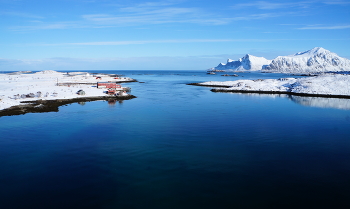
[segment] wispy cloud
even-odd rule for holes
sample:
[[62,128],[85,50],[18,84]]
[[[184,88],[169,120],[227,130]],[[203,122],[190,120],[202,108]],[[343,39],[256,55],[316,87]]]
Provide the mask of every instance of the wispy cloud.
[[6,59],[0,58],[0,66],[13,65],[18,64],[23,62],[23,61],[16,59]]
[[233,18],[225,17],[205,10],[201,8],[193,7],[182,7],[178,6],[176,1],[166,1],[162,2],[150,2],[129,6],[113,5],[114,9],[111,10],[114,12],[109,12],[78,15],[76,20],[65,22],[64,21],[58,22],[43,22],[35,24],[33,21],[31,25],[19,26],[14,26],[9,29],[19,31],[55,29],[86,28],[124,27],[125,26],[151,25],[175,23],[204,24],[202,25],[225,25],[235,20]]
[[148,44],[152,44],[173,43],[201,43],[222,42],[230,42],[255,41],[259,41],[259,39],[174,39],[172,40],[148,40],[128,41],[120,41],[100,42],[89,42],[71,43],[67,43],[47,44],[41,44],[39,45],[48,46],[59,46],[57,45],[66,46],[89,46],[96,45],[94,46],[111,45],[131,45]]
[[36,19],[43,19],[44,17],[37,15],[35,15],[27,13],[12,11],[0,11],[0,16],[13,16],[25,18]]
[[348,1],[327,1],[323,3],[326,3],[324,4],[335,5],[350,5],[350,2]]
[[52,43],[42,44],[44,43],[36,44],[27,44],[25,45],[21,44],[21,47],[26,46],[107,46],[126,45],[130,45],[153,44],[165,44],[192,43],[208,43],[231,42],[273,42],[284,41],[317,40],[349,40],[347,39],[172,39],[170,40],[146,40],[124,41],[104,41],[88,42],[84,42],[62,43]]
[[309,7],[313,2],[314,1],[295,2],[288,2],[278,3],[263,1],[254,1],[256,2],[248,3],[243,3],[232,6],[232,8],[237,9],[241,9],[249,7],[252,7],[263,10],[269,10],[278,9],[295,7],[304,8]]
[[[168,24],[174,23],[185,24],[212,25],[227,25],[239,21],[245,21],[267,19],[288,16],[298,16],[307,14],[300,8],[306,8],[319,1],[285,2],[253,1],[255,2],[237,4],[231,7],[235,9],[242,9],[243,16],[237,13],[217,12],[219,11],[210,10],[200,7],[181,6],[182,0],[169,0],[167,1],[151,2],[129,5],[125,6],[120,4],[109,5],[110,8],[108,12],[84,14],[78,14],[75,20],[67,21],[50,21],[46,19],[43,21],[28,21],[20,26],[14,26],[10,27],[11,30],[16,31],[52,30],[57,29],[90,28],[124,27],[135,26],[140,26]],[[7,15],[14,15],[37,19],[43,17],[21,13],[7,13]],[[249,7],[265,11],[261,13],[259,12],[250,11]],[[296,10],[272,11],[268,10],[289,9],[292,8]],[[345,4],[345,1],[337,1],[333,4]],[[324,2],[330,5],[331,2]]]
[[78,28],[82,28],[87,27],[86,25],[78,22],[60,22],[54,23],[38,22],[28,21],[30,22],[34,25],[20,26],[14,26],[10,27],[10,30],[15,31],[28,31],[41,30],[60,29]]
[[[157,56],[121,57],[99,58],[81,58],[59,57],[40,59],[0,59],[0,66],[6,67],[6,70],[13,70],[17,71],[22,70],[48,70],[46,69],[55,70],[76,70],[78,71],[95,70],[164,70],[164,65],[170,65],[166,68],[169,70],[177,70],[206,69],[211,66],[215,65],[228,56],[220,55],[200,55],[198,56]],[[138,59],[138,63],[134,61]],[[241,57],[241,54],[236,57]],[[131,65],[130,63],[135,63]]]
[[165,3],[160,4],[158,3],[144,3],[146,4],[141,4],[131,7],[120,7],[117,14],[95,14],[83,15],[82,18],[87,21],[93,24],[102,25],[111,25],[115,26],[148,24],[182,23],[210,24],[215,25],[226,24],[230,22],[229,18],[215,16],[217,17],[213,18],[211,12],[204,11],[200,8],[190,7],[179,7]]
[[277,17],[281,16],[286,15],[285,13],[281,14],[283,13],[264,13],[260,14],[256,14],[241,16],[239,16],[231,18],[231,20],[239,21],[240,20],[251,20],[264,19]]
[[277,2],[262,1],[258,1],[247,3],[241,3],[233,5],[231,8],[236,9],[252,8],[256,8],[262,10],[273,10],[280,9],[299,8],[301,9],[310,8],[316,5],[319,6],[320,4],[333,5],[350,5],[350,1],[342,1],[340,0],[336,1],[332,1],[312,0],[307,0],[305,1],[301,1],[297,2],[293,1],[287,2],[289,1],[275,3]]
[[218,17],[212,18],[211,13],[200,8],[196,7],[182,7],[178,5],[183,1],[181,1],[167,0],[169,1],[149,2],[136,4],[125,6],[119,4],[110,6],[115,7],[116,12],[110,13],[112,12],[107,13],[87,14],[81,16],[87,23],[98,25],[111,26],[120,26],[154,24],[179,23],[214,24],[212,25],[225,24],[229,23],[227,19]]
[[350,25],[346,25],[330,26],[322,26],[316,25],[318,26],[307,26],[299,28],[297,29],[304,30],[331,30],[346,29],[350,28]]

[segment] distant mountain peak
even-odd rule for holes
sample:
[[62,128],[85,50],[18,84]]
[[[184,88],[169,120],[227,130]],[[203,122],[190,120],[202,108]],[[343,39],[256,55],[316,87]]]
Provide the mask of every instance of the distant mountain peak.
[[248,54],[247,53],[244,57],[240,58],[236,61],[231,59],[228,59],[226,64],[222,63],[221,63],[216,67],[211,69],[221,70],[236,71],[255,71],[262,70],[263,66],[264,66],[268,65],[271,61],[266,59],[262,57],[256,57],[252,55]]
[[287,56],[279,56],[272,60],[268,60],[263,57],[258,57],[248,54],[236,61],[228,59],[226,64],[221,63],[216,67],[211,69],[234,71],[255,71],[262,70],[265,72],[295,73],[302,73],[336,71],[350,71],[350,60],[343,58],[332,52],[328,50],[321,47],[314,47],[314,48],[303,52],[299,52],[295,54]]
[[314,48],[303,52],[299,52],[291,56],[299,56],[303,55],[303,56],[307,55],[305,56],[310,56],[318,54],[327,54],[331,53],[330,51],[325,49],[321,47],[316,47]]
[[321,47],[316,47],[314,48],[303,52],[299,52],[293,55],[287,56],[280,56],[272,60],[271,64],[267,66],[264,70],[266,72],[297,73],[310,73],[334,71],[350,71],[350,60],[343,58],[332,52]]

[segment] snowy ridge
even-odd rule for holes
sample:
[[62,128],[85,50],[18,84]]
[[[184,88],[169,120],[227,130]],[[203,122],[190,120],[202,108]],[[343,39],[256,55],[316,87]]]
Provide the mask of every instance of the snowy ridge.
[[350,60],[342,57],[321,47],[316,47],[312,49],[307,51],[306,51],[287,56],[279,56],[272,60],[268,60],[263,57],[258,57],[248,54],[236,61],[228,59],[226,64],[221,63],[216,67],[209,69],[210,70],[240,71],[257,71],[262,70],[262,72],[279,73],[315,73],[335,71],[350,71]]
[[272,62],[262,71],[267,72],[290,73],[313,73],[335,71],[350,71],[350,60],[340,57],[336,54],[325,49],[321,47],[316,47],[312,49],[304,52],[300,52],[293,55],[285,56],[280,56],[272,60]]
[[217,67],[210,69],[213,70],[219,70],[238,71],[257,71],[262,70],[262,68],[270,64],[272,60],[268,60],[263,57],[258,57],[248,54],[241,58],[237,61],[231,60],[233,59],[228,59],[226,64],[222,63],[220,63]]

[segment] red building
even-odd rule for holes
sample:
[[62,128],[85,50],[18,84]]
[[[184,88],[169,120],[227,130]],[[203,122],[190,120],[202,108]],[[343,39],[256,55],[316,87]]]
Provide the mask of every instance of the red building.
[[110,82],[97,82],[97,88],[112,88],[116,89],[117,88],[121,88],[121,85],[117,85],[116,83]]

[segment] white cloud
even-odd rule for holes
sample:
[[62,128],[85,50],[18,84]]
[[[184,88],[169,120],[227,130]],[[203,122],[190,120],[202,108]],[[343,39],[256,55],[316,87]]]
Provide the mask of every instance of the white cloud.
[[86,22],[87,24],[91,24],[109,26],[123,26],[136,25],[155,24],[178,23],[212,24],[210,25],[226,24],[230,22],[229,18],[221,17],[215,14],[215,19],[212,12],[196,7],[181,7],[177,5],[183,1],[176,0],[178,1],[171,0],[173,1],[148,2],[136,4],[129,6],[123,6],[119,4],[111,6],[115,7],[116,12],[90,14],[82,15],[82,17]]
[[[109,5],[109,7],[114,9],[105,10],[101,13],[79,14],[75,20],[69,21],[58,21],[54,22],[44,21],[27,21],[27,25],[15,26],[10,27],[11,30],[16,31],[45,30],[83,28],[96,28],[119,27],[137,26],[156,25],[174,23],[203,24],[201,25],[226,25],[238,21],[244,21],[274,18],[286,16],[298,16],[308,14],[300,8],[307,8],[319,1],[283,2],[256,1],[249,3],[237,4],[230,8],[241,9],[245,15],[240,15],[236,13],[227,13],[214,10],[209,11],[201,7],[182,7],[178,4],[183,0],[172,1],[148,2],[126,6],[120,5]],[[255,8],[266,11],[270,10],[278,10],[274,12],[256,13],[251,13],[249,8]],[[42,17],[28,14],[17,13],[10,14],[20,16],[31,18],[39,18],[43,19]],[[341,1],[334,2],[322,2],[326,4],[346,4],[349,2]],[[291,10],[283,12],[277,9],[289,9]]]
[[277,39],[224,39],[173,39],[169,40],[145,40],[125,41],[121,41],[99,42],[85,42],[67,43],[63,43],[41,44],[30,44],[25,46],[102,46],[107,45],[111,46],[116,45],[132,45],[147,44],[151,44],[182,43],[205,43],[226,42],[259,42],[274,41]]
[[16,31],[44,30],[53,29],[89,28],[123,27],[127,26],[150,25],[160,24],[177,23],[202,24],[207,25],[224,25],[233,21],[233,18],[221,17],[217,15],[214,16],[212,13],[205,11],[199,8],[179,7],[175,7],[167,3],[155,4],[157,3],[145,3],[131,7],[118,7],[117,12],[88,14],[80,15],[80,19],[70,21],[48,22],[36,22],[30,21],[31,25],[14,26],[10,27],[11,30]]
[[63,57],[43,59],[10,60],[12,59],[2,60],[0,58],[0,66],[7,71],[21,71],[28,70],[32,71],[51,70],[60,70],[58,71],[73,70],[81,71],[88,70],[164,70],[165,65],[167,70],[205,70],[212,66],[216,66],[223,58],[218,56],[202,56],[180,57],[171,57],[163,56],[161,57],[132,57],[122,58],[118,57],[112,58],[91,59],[87,58],[86,59],[78,58],[67,58]]
[[42,19],[45,18],[41,16],[28,13],[21,12],[11,11],[0,11],[0,15],[5,16],[13,16],[25,18],[36,19]]
[[37,22],[29,21],[34,24],[36,25],[18,26],[13,26],[9,28],[10,30],[15,31],[26,31],[41,30],[60,29],[78,28],[82,28],[87,27],[87,26],[83,24],[79,24],[78,22],[61,22],[51,23],[47,23],[40,21],[41,22]]
[[278,9],[295,7],[304,8],[309,7],[314,1],[293,2],[274,3],[265,1],[254,1],[256,2],[248,3],[237,4],[233,6],[232,7],[232,8],[237,9],[242,9],[248,7],[254,7],[258,9],[265,10],[269,10]]
[[95,14],[83,15],[82,18],[88,22],[94,24],[101,25],[120,26],[134,24],[132,25],[149,24],[181,23],[211,24],[214,25],[222,24],[226,24],[230,22],[229,18],[222,17],[218,17],[212,18],[210,14],[198,8],[176,7],[150,6],[144,7],[137,6],[135,7],[126,7],[118,9],[120,12],[116,14]]
[[320,4],[333,5],[349,5],[350,3],[349,1],[340,1],[342,0],[334,1],[328,1],[314,0],[310,0],[308,1],[301,1],[297,2],[293,1],[287,2],[289,1],[275,3],[277,2],[261,1],[257,1],[249,3],[244,3],[236,4],[231,7],[234,9],[242,9],[250,7],[252,8],[256,8],[262,10],[267,10],[288,9],[292,8],[296,9],[298,8],[302,9],[309,8],[316,6],[319,6]]
[[23,61],[15,59],[1,59],[0,57],[0,66],[3,66],[14,65],[22,63]]
[[210,11],[197,7],[179,7],[174,1],[167,1],[163,2],[149,2],[126,7],[119,5],[115,6],[115,12],[88,14],[79,15],[80,19],[69,21],[48,22],[50,21],[35,22],[31,21],[29,25],[16,26],[10,27],[11,30],[16,31],[44,30],[55,29],[87,28],[95,28],[118,27],[145,25],[165,24],[172,23],[184,23],[210,25],[226,25],[235,21],[272,18],[288,14],[286,13],[273,13],[253,14],[241,16],[228,15],[220,14],[214,11]]
[[324,4],[335,5],[350,5],[350,2],[348,1],[328,1],[323,3],[326,3]]
[[232,20],[238,21],[241,20],[249,20],[262,19],[278,17],[284,15],[286,15],[286,13],[264,13],[262,14],[256,14],[241,16],[232,18]]
[[307,26],[299,28],[297,29],[304,30],[333,30],[342,29],[346,29],[350,28],[350,25],[340,25],[336,26]]
[[[130,45],[153,44],[168,44],[191,43],[209,43],[232,42],[268,42],[291,41],[295,41],[318,40],[322,41],[327,40],[349,40],[347,39],[285,39],[281,38],[283,39],[181,39],[159,40],[145,40],[123,41],[112,41],[104,42],[106,41],[87,42],[83,42],[61,43],[49,43],[27,44],[22,44],[19,46],[23,47],[44,46],[48,47],[53,46],[107,46]],[[270,32],[265,32],[268,33]]]

